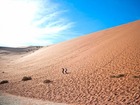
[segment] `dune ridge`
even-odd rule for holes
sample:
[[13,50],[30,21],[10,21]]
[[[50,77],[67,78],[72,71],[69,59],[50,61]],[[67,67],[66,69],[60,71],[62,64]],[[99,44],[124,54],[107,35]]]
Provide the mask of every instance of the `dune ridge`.
[[[97,32],[77,38],[48,47],[44,47],[32,53],[22,56],[22,54],[14,56],[6,55],[7,59],[5,59],[0,55],[1,60],[0,61],[0,80],[6,79],[10,81],[8,84],[4,84],[0,85],[0,90],[16,95],[46,100],[63,103],[85,105],[101,105],[105,104],[110,105],[139,105],[140,103],[140,47],[140,20],[134,22],[115,27],[105,30]],[[33,80],[24,82],[21,80],[23,76],[31,76]],[[62,68],[67,68],[68,74],[62,74]],[[42,82],[47,79],[53,82],[46,84]],[[1,73],[4,71],[6,73]]]

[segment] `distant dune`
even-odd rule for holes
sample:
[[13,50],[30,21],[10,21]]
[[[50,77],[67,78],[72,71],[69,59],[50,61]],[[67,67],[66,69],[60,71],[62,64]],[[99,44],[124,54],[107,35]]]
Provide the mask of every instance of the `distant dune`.
[[[105,30],[87,35],[47,47],[43,47],[39,49],[29,52],[27,51],[31,49],[23,48],[19,49],[13,48],[0,48],[0,81],[4,80],[8,80],[8,83],[4,83],[0,84],[0,89],[1,91],[15,95],[33,98],[45,100],[59,103],[63,103],[75,105],[140,105],[140,21],[136,21],[134,22],[115,27]],[[31,77],[31,80],[25,81],[21,80],[24,76]]]
[[0,46],[0,54],[3,50],[3,52],[15,53],[13,52],[18,53],[22,52],[21,53],[32,51],[38,50],[39,49],[43,47],[41,46],[33,46],[20,48],[16,47],[18,48],[5,47]]

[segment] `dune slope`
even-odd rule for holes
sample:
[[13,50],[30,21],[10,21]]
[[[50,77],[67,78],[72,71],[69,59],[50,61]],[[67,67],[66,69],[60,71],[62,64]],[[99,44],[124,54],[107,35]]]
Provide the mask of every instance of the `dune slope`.
[[0,105],[67,105],[69,104],[57,103],[56,103],[45,101],[35,99],[23,97],[12,95],[5,93],[1,93],[0,91]]
[[[66,103],[70,103],[88,105],[101,105],[105,104],[112,105],[126,105],[124,104],[133,105],[140,105],[140,21],[136,21],[131,23],[130,23],[98,32],[87,35],[71,40],[64,42],[48,47],[44,47],[34,52],[21,57],[19,55],[15,60],[14,57],[9,55],[6,61],[1,58],[0,73],[0,79],[2,80],[6,79],[9,80],[9,83],[0,85],[0,90],[13,94],[28,97],[35,98],[57,102]],[[33,80],[27,81],[21,81],[23,76],[31,76]],[[67,68],[67,74],[62,74],[62,68]],[[49,83],[44,83],[42,82],[47,79],[52,81]],[[7,60],[12,59],[12,61]]]

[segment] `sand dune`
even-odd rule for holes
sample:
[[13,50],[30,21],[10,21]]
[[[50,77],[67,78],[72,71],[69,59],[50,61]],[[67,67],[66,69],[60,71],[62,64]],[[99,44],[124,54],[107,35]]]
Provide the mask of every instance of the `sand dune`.
[[4,93],[0,93],[0,105],[66,105],[68,104],[56,103],[55,103],[47,101],[38,100],[30,98],[28,98],[17,96],[12,95]]
[[[10,55],[4,54],[8,58],[3,58],[3,54],[0,53],[0,80],[9,80],[9,83],[3,84],[0,85],[0,90],[12,94],[27,97],[41,99],[50,101],[70,104],[89,105],[140,105],[140,21],[136,21],[131,23],[125,24],[121,26],[115,27],[105,30],[87,35],[71,40],[64,42],[48,47],[44,47],[31,53],[27,53],[18,55]],[[31,76],[33,80],[25,81],[21,81],[23,76]],[[68,74],[62,74],[62,68],[67,68]],[[42,82],[47,79],[50,80],[50,83],[44,83]]]
[[16,57],[20,56],[18,57],[32,53],[41,48],[43,47],[41,46],[29,46],[31,47],[26,47],[20,48],[16,47],[18,48],[4,47],[0,47],[0,55],[1,59],[8,58],[4,60],[9,60],[10,56],[11,57],[15,58],[16,55]]

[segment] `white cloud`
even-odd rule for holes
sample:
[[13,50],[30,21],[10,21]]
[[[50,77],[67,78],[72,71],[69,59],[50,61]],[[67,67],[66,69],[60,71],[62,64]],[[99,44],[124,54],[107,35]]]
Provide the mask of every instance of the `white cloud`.
[[58,35],[60,35],[71,28],[73,26],[73,22],[71,22],[61,15],[68,11],[66,10],[60,10],[60,4],[57,4],[52,2],[48,0],[0,0],[0,46],[25,46],[30,43],[34,44],[32,45],[38,45],[36,44],[43,45],[52,44],[52,41],[48,40],[45,41],[40,39],[43,37],[54,37]]

